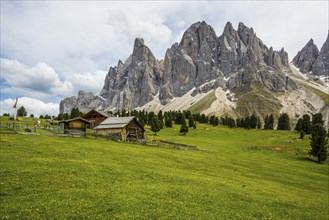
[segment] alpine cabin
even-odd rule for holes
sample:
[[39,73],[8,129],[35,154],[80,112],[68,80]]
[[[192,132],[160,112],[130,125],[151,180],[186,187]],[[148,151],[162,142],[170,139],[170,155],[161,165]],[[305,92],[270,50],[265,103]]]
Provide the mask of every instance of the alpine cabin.
[[144,138],[144,134],[145,130],[144,129],[140,124],[135,117],[109,117],[101,123],[101,124],[94,128],[95,129],[97,134],[102,135],[110,135],[118,138],[119,140],[124,141],[134,141],[143,140]]

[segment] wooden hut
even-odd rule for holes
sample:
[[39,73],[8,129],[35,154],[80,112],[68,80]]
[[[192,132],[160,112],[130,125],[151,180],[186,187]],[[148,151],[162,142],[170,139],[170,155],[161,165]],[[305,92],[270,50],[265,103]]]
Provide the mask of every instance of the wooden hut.
[[94,128],[95,129],[97,134],[104,135],[109,135],[118,137],[121,141],[136,141],[144,139],[144,134],[145,130],[144,129],[140,124],[135,117],[109,117],[101,123],[101,124]]
[[82,116],[85,120],[89,121],[89,128],[93,128],[97,126],[102,122],[109,117],[106,113],[93,109],[91,110]]
[[89,124],[90,124],[89,121],[86,120],[80,117],[75,117],[77,118],[74,118],[60,122],[64,124],[64,134],[78,135],[82,135],[81,136],[86,134],[86,129]]

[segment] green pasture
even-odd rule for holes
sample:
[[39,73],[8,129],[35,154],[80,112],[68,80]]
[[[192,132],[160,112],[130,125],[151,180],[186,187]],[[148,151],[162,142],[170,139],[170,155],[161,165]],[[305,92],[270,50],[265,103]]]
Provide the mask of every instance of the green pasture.
[[147,131],[148,139],[159,139],[196,146],[207,150],[206,152],[171,149],[144,145],[114,142],[105,139],[61,137],[36,135],[12,134],[0,134],[0,219],[7,219],[329,219],[329,163],[319,164],[307,155],[309,148],[309,139],[299,140],[299,134],[292,131],[275,131],[232,129],[220,126],[215,127],[198,124],[196,130],[191,129],[185,137],[180,135],[178,126],[160,131],[156,137],[152,137],[152,132]]

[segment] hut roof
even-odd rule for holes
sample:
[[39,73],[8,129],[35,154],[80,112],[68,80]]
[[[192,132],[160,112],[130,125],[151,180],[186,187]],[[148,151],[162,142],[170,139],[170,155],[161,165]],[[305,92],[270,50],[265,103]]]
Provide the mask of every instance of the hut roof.
[[93,112],[95,112],[107,118],[109,117],[105,112],[99,111],[95,109],[93,109],[89,111],[82,116],[84,118],[88,116]]
[[132,120],[136,120],[137,124],[142,128],[142,127],[136,119],[135,117],[109,117],[101,123],[101,124],[94,128],[95,129],[101,129],[118,128],[122,128],[129,124]]
[[62,121],[60,121],[60,123],[65,122],[63,123],[77,120],[80,120],[88,124],[90,124],[90,122],[83,118],[79,117],[76,117],[74,118]]

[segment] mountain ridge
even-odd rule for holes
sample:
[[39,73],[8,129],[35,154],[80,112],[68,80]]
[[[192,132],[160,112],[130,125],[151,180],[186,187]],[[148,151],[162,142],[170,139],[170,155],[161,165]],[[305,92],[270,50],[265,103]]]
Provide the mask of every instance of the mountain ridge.
[[[119,60],[117,66],[111,67],[105,79],[103,88],[98,96],[82,93],[76,97],[66,98],[60,102],[60,114],[76,106],[82,111],[94,108],[114,111],[122,109],[143,109],[151,111],[172,110],[201,109],[191,107],[196,104],[200,106],[203,102],[207,103],[207,108],[202,107],[204,113],[222,115],[229,113],[237,117],[246,116],[254,111],[259,112],[262,117],[267,113],[274,111],[277,116],[282,110],[290,111],[284,102],[288,99],[288,95],[298,90],[304,90],[303,84],[298,80],[299,74],[293,65],[299,63],[309,69],[305,62],[309,60],[314,63],[317,58],[297,59],[290,64],[288,59],[288,55],[283,48],[279,51],[275,51],[272,47],[267,47],[257,36],[253,29],[246,26],[240,22],[236,31],[230,22],[226,24],[221,35],[217,36],[213,28],[204,21],[192,24],[184,33],[180,42],[174,43],[166,52],[164,60],[157,60],[150,49],[146,46],[142,38],[136,38],[132,53],[125,62]],[[304,110],[297,114],[321,112],[326,105],[312,109],[313,103],[305,97],[298,97],[307,104],[301,104]],[[276,109],[271,105],[270,100],[276,105]],[[269,95],[265,98],[261,93]],[[209,101],[202,101],[205,97]],[[324,63],[319,62],[319,67]],[[181,100],[179,105],[176,100]],[[286,99],[282,98],[285,93]],[[295,117],[294,113],[290,114]]]

